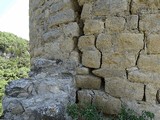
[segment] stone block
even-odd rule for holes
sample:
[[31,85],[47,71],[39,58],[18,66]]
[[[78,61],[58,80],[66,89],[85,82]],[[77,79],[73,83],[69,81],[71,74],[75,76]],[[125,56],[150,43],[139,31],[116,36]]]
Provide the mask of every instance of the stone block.
[[124,79],[116,77],[112,77],[114,78],[105,78],[105,92],[106,92],[112,96],[120,98],[126,98],[130,100],[139,100],[141,101],[143,97],[144,93],[144,85],[142,84],[136,83],[132,83]]
[[89,74],[89,68],[83,67],[77,67],[76,70],[76,74],[79,75],[85,75]]
[[95,105],[97,108],[105,114],[118,114],[116,113],[120,112],[121,105],[121,101],[120,100],[109,95],[104,92],[95,90],[80,90],[82,91],[78,91],[78,98],[79,102],[83,104],[86,103]]
[[97,91],[95,90],[93,91],[95,95],[94,94],[93,101],[92,100],[93,104],[95,104],[99,110],[101,110],[104,114],[108,114],[112,115],[117,114],[120,112],[121,106],[121,102],[120,100],[109,95],[104,92],[100,91]]
[[160,35],[158,34],[153,34],[149,35],[149,36],[147,40],[147,53],[152,54],[159,54],[160,52],[160,45],[159,47],[160,43]]
[[99,68],[101,63],[100,64],[101,57],[101,53],[97,50],[94,50],[90,51],[84,51],[82,55],[82,64],[87,67],[92,68]]
[[147,15],[143,15],[140,19],[140,21],[139,26],[141,31],[148,33],[158,32],[159,34],[160,28],[160,14],[149,14]]
[[159,7],[160,9],[160,1],[158,0],[133,0],[132,3],[131,11],[133,15],[134,14],[143,13],[145,10],[145,12],[149,11],[153,11],[158,10]]
[[93,35],[89,35],[87,36],[81,36],[78,41],[78,46],[79,50],[83,52],[83,51],[90,50],[95,50],[96,49],[95,46],[95,36]]
[[91,75],[76,75],[76,86],[79,88],[94,89],[100,89],[101,85],[101,78]]
[[140,70],[139,69],[135,69],[137,70],[128,71],[128,80],[132,82],[140,83],[147,84],[151,83],[155,84],[159,84],[160,86],[160,77],[159,73],[152,72]]
[[94,70],[91,72],[97,76],[105,78],[116,77],[126,78],[126,71],[124,70],[113,69],[103,68],[99,68],[101,69]]
[[48,19],[49,27],[56,26],[54,25],[59,25],[65,23],[73,22],[75,19],[75,14],[73,10],[71,9],[67,9],[69,10],[66,10],[59,12],[53,16],[52,16]]
[[107,52],[108,53],[112,51],[112,39],[111,35],[106,34],[102,33],[100,34],[99,34],[96,41],[96,45],[97,49],[98,49],[102,52]]
[[114,69],[123,70],[126,68],[130,67],[135,66],[136,62],[136,56],[131,54],[130,56],[130,54],[114,53],[112,54],[102,53],[102,68]]
[[78,37],[80,33],[80,30],[78,24],[75,22],[70,23],[68,24],[63,26],[63,31],[65,35],[65,36],[70,37]]
[[96,34],[101,33],[104,29],[104,22],[103,22],[99,20],[86,20],[84,24],[84,28],[83,31],[84,29],[84,34],[87,35]]
[[143,54],[145,55],[141,54],[138,61],[138,64],[137,64],[140,69],[147,71],[153,72],[160,73],[160,55],[147,55]]
[[98,0],[94,3],[93,7],[93,11],[94,15],[99,16],[103,16],[110,15],[108,14],[114,15],[125,12],[126,10],[127,12],[127,7],[128,3],[127,0],[113,0],[115,1],[111,0],[113,1],[109,0]]
[[84,4],[83,7],[81,15],[81,19],[83,20],[92,18],[91,17],[92,5],[93,4]]
[[127,33],[123,33],[119,34],[119,35],[117,39],[118,39],[117,47],[118,45],[118,51],[124,53],[131,53],[136,55],[141,49],[143,49],[144,44],[143,39],[144,39],[144,35],[143,34]]
[[124,30],[125,26],[125,19],[122,17],[108,17],[105,22],[105,26],[107,30],[107,31],[116,32],[120,32]]
[[130,30],[134,30],[138,28],[138,15],[131,15],[127,17],[127,28]]

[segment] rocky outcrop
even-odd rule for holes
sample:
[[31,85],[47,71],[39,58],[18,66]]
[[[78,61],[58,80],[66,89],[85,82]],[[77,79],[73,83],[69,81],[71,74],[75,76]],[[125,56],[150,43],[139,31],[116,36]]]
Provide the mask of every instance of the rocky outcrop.
[[34,62],[37,68],[36,73],[32,73],[32,77],[15,81],[10,82],[8,86],[6,88],[5,93],[6,95],[3,100],[4,118],[6,120],[58,120],[62,120],[71,119],[67,116],[66,111],[66,109],[67,105],[75,102],[76,90],[74,84],[74,80],[72,75],[71,74],[73,73],[65,73],[76,69],[71,66],[68,66],[70,70],[67,69],[66,64],[58,62],[59,61],[54,61],[42,59],[39,59]]

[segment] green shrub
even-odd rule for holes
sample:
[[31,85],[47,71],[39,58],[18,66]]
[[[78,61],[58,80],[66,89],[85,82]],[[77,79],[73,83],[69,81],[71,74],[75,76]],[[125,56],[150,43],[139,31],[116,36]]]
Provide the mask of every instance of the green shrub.
[[72,104],[67,106],[67,111],[68,115],[72,117],[72,119],[77,120],[102,120],[102,115],[96,108],[96,106],[89,104],[80,105],[76,104]]

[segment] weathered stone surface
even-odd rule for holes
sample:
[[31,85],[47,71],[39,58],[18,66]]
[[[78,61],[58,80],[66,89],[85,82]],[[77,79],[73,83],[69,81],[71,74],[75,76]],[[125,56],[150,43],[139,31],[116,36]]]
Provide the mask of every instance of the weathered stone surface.
[[107,18],[105,22],[105,26],[108,31],[114,32],[118,32],[123,31],[125,26],[124,27],[125,23],[125,19],[122,17],[109,17],[111,18]]
[[84,30],[83,28],[85,35],[97,34],[102,32],[104,28],[104,22],[103,22],[99,20],[86,20],[84,24]]
[[160,55],[142,55],[144,54],[140,55],[138,62],[138,67],[143,70],[153,72],[160,73]]
[[76,78],[76,85],[78,88],[82,88],[95,89],[100,89],[101,85],[101,78],[91,75],[77,75]]
[[135,66],[136,60],[136,56],[134,55],[125,54],[117,53],[109,54],[105,53],[101,53],[103,54],[102,57],[102,68],[116,69],[120,70],[124,70],[126,68],[130,67]]
[[160,14],[151,14],[147,15],[143,15],[140,19],[140,24],[139,22],[140,30],[145,32],[148,33],[159,32],[160,30]]
[[77,75],[85,75],[89,74],[89,68],[83,67],[77,67],[76,70]]
[[127,17],[127,28],[130,30],[134,30],[138,28],[138,15],[131,15]]
[[118,47],[118,51],[124,53],[131,53],[136,54],[142,49],[143,49],[144,42],[143,44],[144,35],[142,34],[128,33],[121,33],[123,34],[119,34],[118,39],[118,44],[117,42]]
[[88,50],[95,50],[96,49],[95,46],[95,36],[93,35],[89,35],[87,36],[82,36],[79,38],[78,45],[79,50],[83,51],[81,52]]
[[94,70],[91,72],[97,76],[105,78],[116,77],[126,78],[126,71],[125,70],[111,69],[103,68],[99,68],[101,69]]
[[80,30],[78,24],[76,22],[72,22],[66,25],[65,26],[64,24],[63,31],[65,35],[65,36],[70,37],[78,37],[80,33]]
[[75,19],[75,14],[73,10],[71,9],[67,9],[69,10],[62,11],[57,13],[56,15],[52,16],[48,19],[48,22],[50,27],[60,24],[64,23],[73,22]]
[[127,6],[128,4],[127,0],[113,0],[115,1],[107,0],[98,0],[94,3],[93,10],[94,15],[98,16],[102,16],[109,15],[109,14],[116,15],[116,14],[125,12],[127,10]]
[[160,35],[158,34],[153,34],[149,35],[147,42],[147,53],[152,54],[159,54],[160,52],[160,45],[159,47],[160,41]]
[[115,97],[122,98],[126,98],[132,100],[142,100],[144,93],[144,85],[142,84],[128,82],[127,80],[120,78],[114,77],[112,78],[105,78],[105,91],[109,94]]
[[78,92],[78,98],[79,102],[83,104],[84,103],[92,104],[96,105],[99,110],[100,110],[105,114],[117,114],[120,110],[121,106],[121,102],[120,100],[109,95],[104,92],[95,90],[81,90],[79,91]]
[[92,4],[84,4],[83,7],[81,15],[81,19],[85,20],[86,19],[90,19],[91,17],[92,8]]
[[82,64],[87,67],[92,68],[99,68],[100,66],[101,53],[97,50],[94,50],[90,51],[84,51],[82,55]]
[[94,89],[94,94],[95,94],[93,98],[93,104],[95,104],[99,110],[100,110],[105,114],[111,114],[111,115],[119,113],[121,108],[121,102],[120,100],[109,95],[104,92],[100,91],[95,91]]
[[102,52],[107,52],[108,53],[112,51],[112,39],[111,35],[106,34],[102,33],[98,35],[96,42],[96,47]]
[[146,11],[147,13],[147,11],[151,12],[155,12],[153,11],[158,10],[159,7],[160,9],[160,2],[157,0],[134,0],[132,1],[131,12],[134,14],[142,13]]
[[135,70],[129,71],[128,72],[128,77],[129,81],[134,82],[147,84],[150,83],[159,84],[160,82],[160,77],[159,73],[151,72],[144,71],[136,69]]
[[[52,68],[52,74],[51,76],[49,69],[45,76],[41,75],[37,78],[38,74],[33,77],[29,79],[23,79],[15,81],[10,82],[5,91],[6,95],[3,100],[3,106],[5,114],[4,116],[5,120],[38,120],[47,119],[64,120],[68,119],[65,114],[65,109],[68,103],[71,102],[75,102],[75,97],[76,91],[74,85],[73,79],[71,74],[69,73],[62,74],[63,69],[59,66],[59,64],[52,61],[46,60],[40,60],[35,63],[36,64],[38,69],[39,68],[45,69]],[[54,67],[58,66],[57,67],[57,74],[53,75],[54,71]],[[60,70],[61,68],[61,72],[59,72],[58,71],[59,68]],[[43,73],[43,70],[39,70],[42,71]]]

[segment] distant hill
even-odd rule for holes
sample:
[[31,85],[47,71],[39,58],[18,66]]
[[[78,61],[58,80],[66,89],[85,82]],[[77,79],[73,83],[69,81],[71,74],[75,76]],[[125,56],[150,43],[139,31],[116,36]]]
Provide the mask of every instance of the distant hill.
[[29,47],[29,43],[28,41],[17,36],[11,33],[4,32],[0,32],[0,116],[2,112],[2,105],[1,103],[2,97],[4,94],[4,88],[7,83],[12,80],[16,80],[21,78],[25,78],[28,77],[28,73],[30,69],[30,62]]

